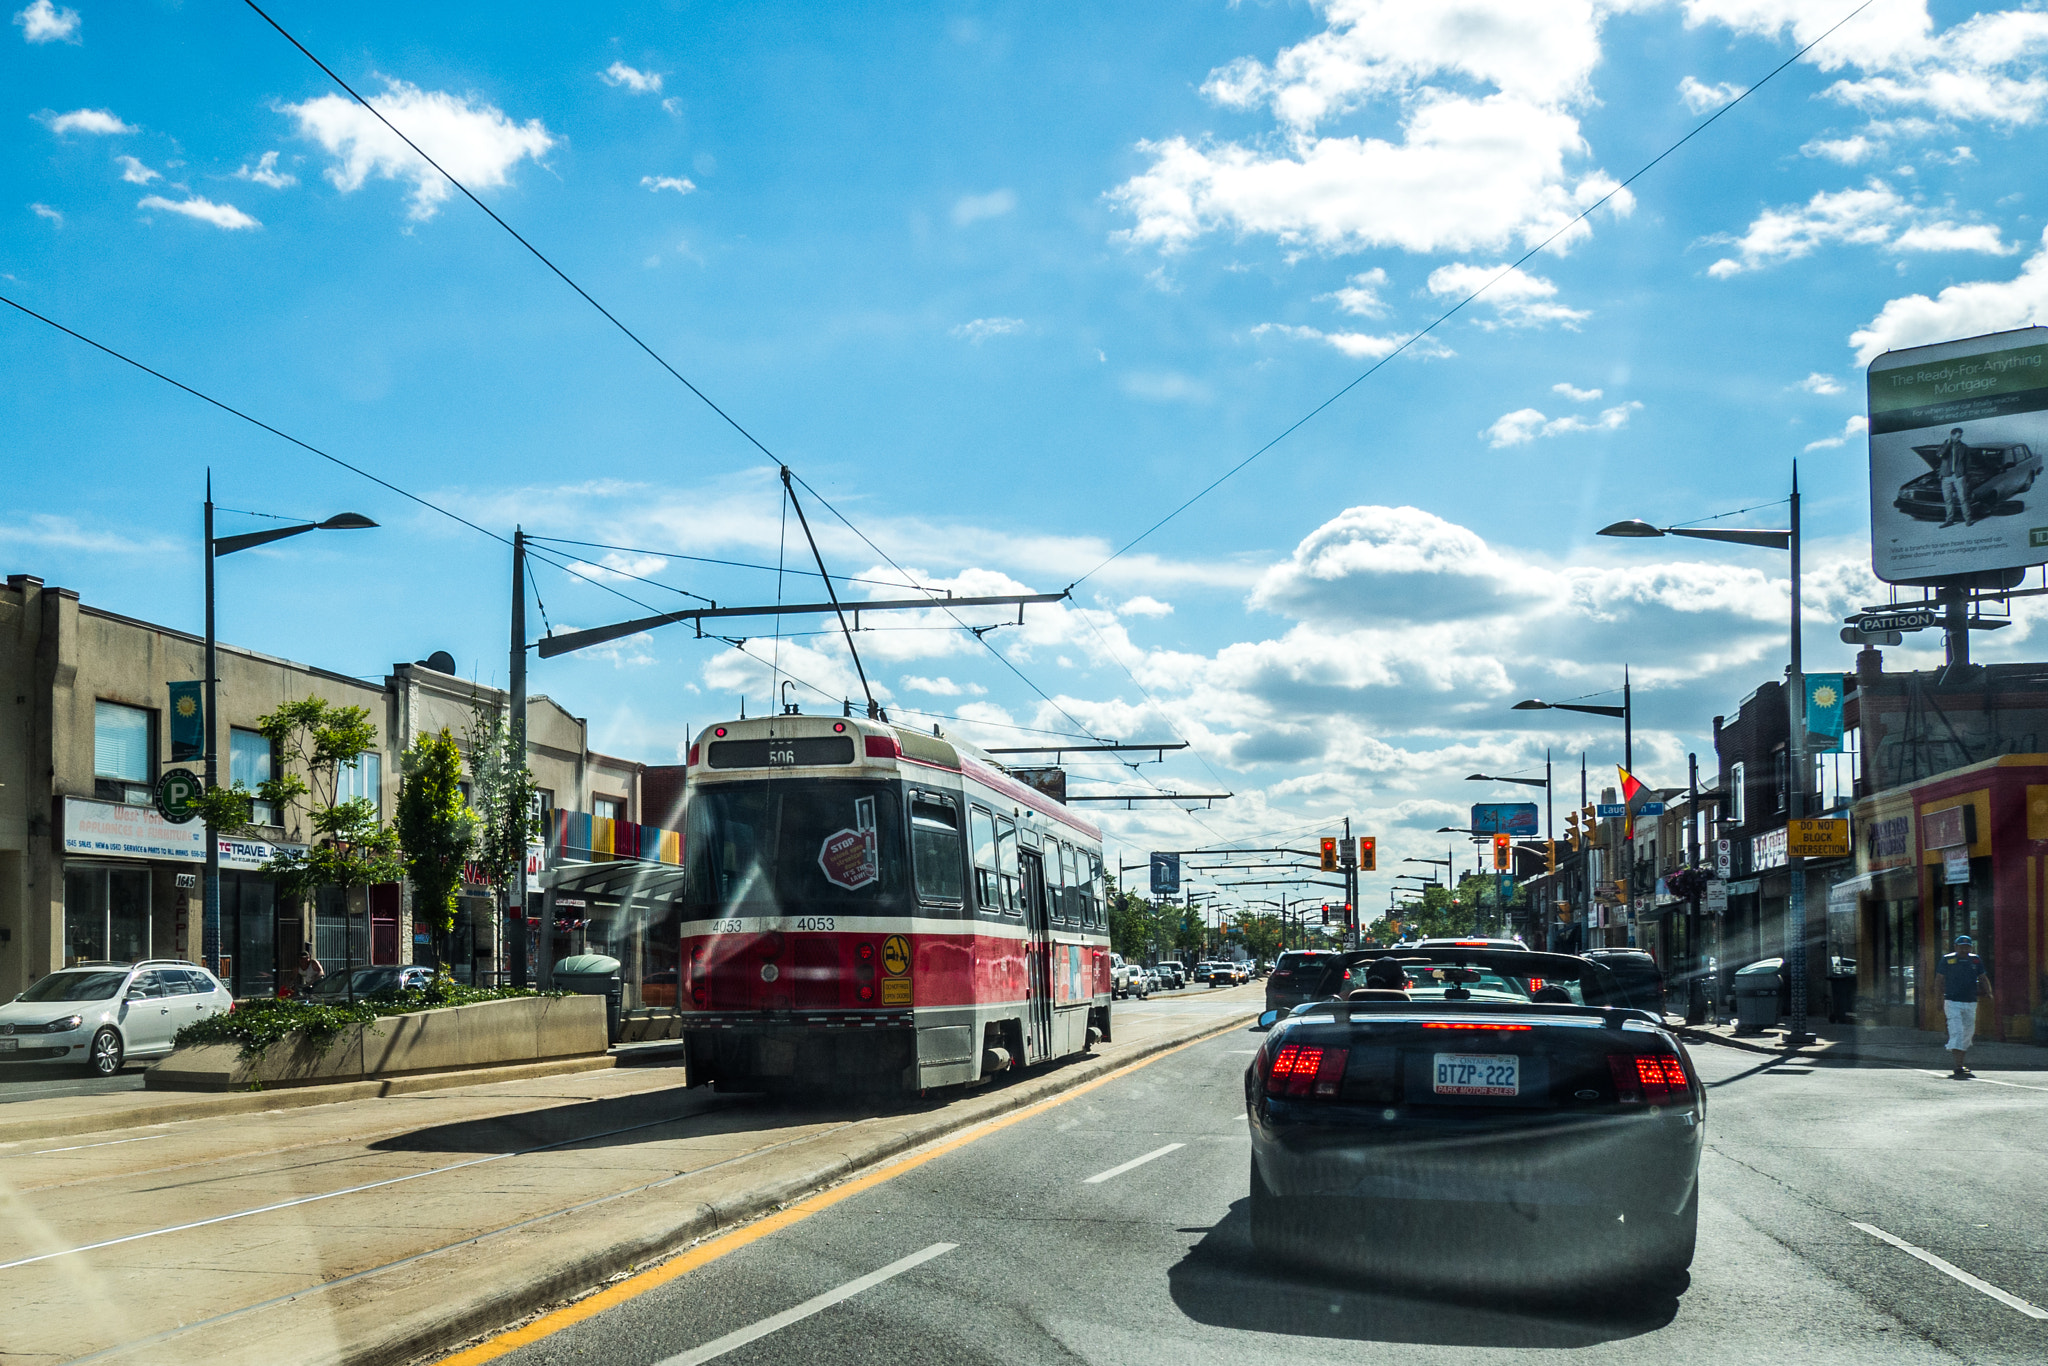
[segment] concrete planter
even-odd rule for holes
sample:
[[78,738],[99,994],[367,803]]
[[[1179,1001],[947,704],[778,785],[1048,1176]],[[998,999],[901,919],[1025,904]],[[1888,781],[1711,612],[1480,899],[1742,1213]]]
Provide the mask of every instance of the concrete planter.
[[384,1017],[345,1029],[327,1048],[290,1036],[252,1058],[244,1058],[238,1044],[208,1044],[179,1048],[145,1074],[148,1089],[195,1090],[237,1090],[325,1084],[604,1054],[608,1049],[605,1001],[601,996],[515,998]]

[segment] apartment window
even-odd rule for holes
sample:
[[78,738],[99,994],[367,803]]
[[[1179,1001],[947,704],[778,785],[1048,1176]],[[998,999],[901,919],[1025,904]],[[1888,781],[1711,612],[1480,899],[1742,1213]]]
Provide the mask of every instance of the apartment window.
[[354,761],[339,765],[336,772],[336,803],[362,798],[370,800],[374,814],[381,816],[381,755],[373,751],[366,751],[359,754]]
[[95,705],[94,738],[95,795],[105,799],[139,805],[149,805],[152,770],[152,713],[146,709],[98,700]]
[[1789,773],[1788,754],[1785,748],[1781,747],[1773,751],[1773,784],[1777,812],[1782,814],[1789,809]]
[[1723,816],[1726,822],[1739,827],[1746,824],[1746,764],[1738,762],[1730,766],[1727,787],[1728,799],[1724,804]]
[[618,821],[624,819],[625,807],[625,800],[621,798],[593,796],[592,814],[597,818]]
[[[254,793],[273,776],[273,748],[270,740],[259,732],[231,727],[229,757],[229,786],[239,785]],[[253,802],[251,820],[256,824],[273,825],[278,823],[273,803],[258,798]]]

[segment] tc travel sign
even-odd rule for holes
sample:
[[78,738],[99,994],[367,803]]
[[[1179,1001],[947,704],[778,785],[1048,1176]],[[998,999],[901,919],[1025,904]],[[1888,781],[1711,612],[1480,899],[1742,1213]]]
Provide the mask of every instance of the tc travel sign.
[[1894,583],[1921,583],[1968,574],[2014,569],[2048,562],[2048,491],[2033,493],[2048,447],[2048,327],[2034,327],[1886,353],[1870,363],[1868,385],[1873,567],[1879,579]]

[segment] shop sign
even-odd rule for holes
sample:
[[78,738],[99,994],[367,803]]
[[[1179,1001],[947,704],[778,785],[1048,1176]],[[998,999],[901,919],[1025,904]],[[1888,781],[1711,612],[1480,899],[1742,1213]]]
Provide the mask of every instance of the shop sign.
[[175,825],[189,824],[198,814],[197,802],[203,787],[197,775],[187,768],[173,767],[163,773],[155,787],[155,808],[167,821]]
[[1913,821],[1911,809],[1894,814],[1865,820],[1862,850],[1869,871],[1879,871],[1908,866],[1913,860]]
[[204,862],[206,830],[197,824],[174,825],[152,808],[66,797],[64,801],[63,846],[67,854]]
[[1964,804],[1939,810],[1923,812],[1922,835],[1925,846],[1931,850],[1948,850],[1974,843],[1974,805]]
[[1967,848],[1956,848],[1944,851],[1944,881],[1946,885],[1966,885],[1971,881],[1970,860]]
[[223,836],[219,838],[220,864],[222,868],[247,871],[259,870],[278,856],[286,853],[303,855],[308,851],[306,846],[276,845],[261,841],[241,839]]
[[1788,841],[1786,829],[1781,828],[1752,838],[1752,871],[1759,871],[1786,866],[1788,859]]
[[1790,820],[1787,830],[1787,850],[1792,856],[1825,858],[1846,856],[1849,851],[1848,820],[1839,818],[1814,818]]

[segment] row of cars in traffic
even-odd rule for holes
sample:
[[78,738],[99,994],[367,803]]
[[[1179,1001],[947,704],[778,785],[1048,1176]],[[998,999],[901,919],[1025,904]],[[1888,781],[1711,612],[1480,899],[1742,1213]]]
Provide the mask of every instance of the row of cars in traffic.
[[1112,989],[1114,998],[1134,997],[1142,1000],[1155,991],[1180,990],[1192,984],[1205,983],[1211,987],[1237,985],[1250,981],[1257,970],[1254,964],[1232,960],[1215,960],[1198,962],[1191,968],[1176,960],[1162,960],[1159,964],[1147,965],[1124,959],[1123,955],[1112,953]]
[[1570,955],[1530,950],[1514,939],[1423,940],[1367,950],[1286,952],[1268,979],[1263,1043],[1243,1077],[1252,1143],[1248,1211],[1251,1240],[1263,1255],[1435,1290],[1543,1300],[1621,1293],[1663,1299],[1683,1291],[1695,1248],[1707,1092],[1682,1041],[1666,1026],[1654,960],[1635,952]]

